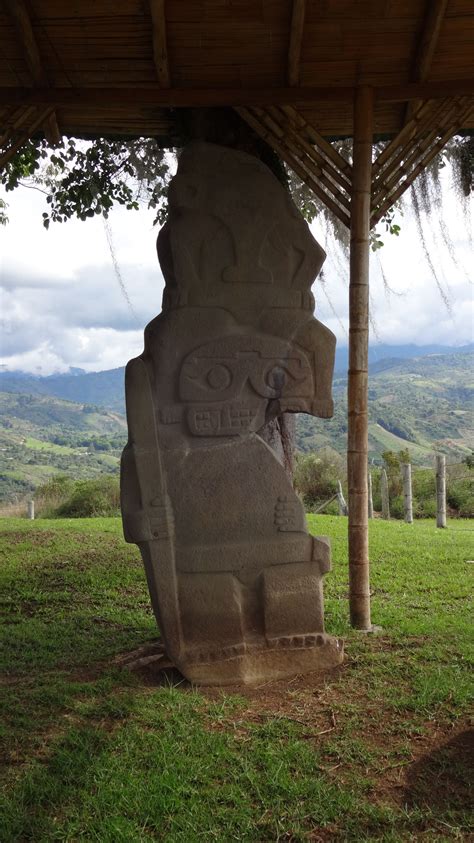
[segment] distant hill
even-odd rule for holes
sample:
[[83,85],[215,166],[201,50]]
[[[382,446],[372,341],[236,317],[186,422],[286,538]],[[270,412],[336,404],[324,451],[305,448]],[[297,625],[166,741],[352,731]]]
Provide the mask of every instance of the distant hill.
[[124,367],[100,372],[84,373],[86,372],[60,374],[43,377],[14,371],[12,372],[0,371],[0,391],[5,392],[38,395],[47,395],[71,401],[96,405],[110,409],[121,413],[125,413],[124,386]]
[[[121,413],[125,413],[124,386],[124,367],[100,372],[85,373],[81,370],[76,369],[66,374],[59,374],[45,377],[17,372],[0,371],[0,391],[37,395],[48,395],[68,400],[101,406]],[[459,348],[434,345],[420,347],[412,344],[396,346],[378,344],[371,347],[369,351],[369,362],[371,367],[380,365],[388,358],[392,364],[394,359],[399,360],[436,354],[466,353],[474,350],[474,345]],[[348,351],[346,347],[338,347],[336,352],[335,373],[347,373],[348,363]]]
[[[458,347],[439,345],[435,344],[423,346],[418,346],[414,344],[398,345],[389,345],[388,344],[374,344],[369,347],[369,368],[374,371],[374,367],[387,360],[403,360],[415,358],[424,357],[435,354],[445,355],[455,353],[463,353],[474,352],[474,344]],[[348,368],[348,348],[338,346],[336,350],[335,373],[346,373]]]
[[120,454],[127,437],[125,418],[121,415],[90,404],[80,404],[42,395],[0,393],[0,501],[13,500],[26,494],[55,474],[64,474],[74,478],[91,477],[105,473],[118,471]]
[[[0,454],[0,499],[13,499],[26,493],[54,474],[62,473],[75,477],[84,477],[118,470],[120,453],[126,440],[123,391],[123,368],[97,373],[60,375],[44,378],[14,373],[0,373]],[[369,456],[380,463],[383,450],[408,448],[415,464],[430,464],[434,449],[447,453],[457,462],[473,449],[473,376],[474,352],[459,350],[404,359],[395,356],[394,347],[388,347],[393,352],[390,357],[371,362],[369,377]],[[347,378],[338,374],[334,381],[335,414],[331,420],[320,420],[300,413],[297,422],[297,447],[303,451],[317,450],[327,445],[344,454],[347,441]],[[49,394],[51,390],[62,392],[60,397]],[[75,397],[76,401],[65,400],[64,396]]]
[[[474,352],[456,352],[448,354],[436,354],[406,360],[394,359],[383,360],[371,365],[369,371],[369,456],[379,462],[382,450],[408,448],[414,462],[425,463],[431,459],[434,449],[450,454],[456,459],[461,459],[474,448],[473,417],[474,391]],[[334,384],[335,415],[331,420],[320,420],[300,414],[297,418],[297,445],[303,452],[329,446],[344,454],[347,442],[347,377],[335,377]]]

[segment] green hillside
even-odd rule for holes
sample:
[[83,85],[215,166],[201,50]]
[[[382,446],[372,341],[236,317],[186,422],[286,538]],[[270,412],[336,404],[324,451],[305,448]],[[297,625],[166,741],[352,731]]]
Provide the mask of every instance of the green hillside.
[[[426,463],[435,449],[450,455],[455,459],[465,457],[474,447],[473,424],[473,371],[474,353],[444,354],[406,360],[385,360],[372,366],[369,375],[369,457],[377,460],[385,449],[398,450],[408,447],[414,463]],[[347,377],[338,377],[334,382],[335,415],[331,420],[321,420],[299,414],[297,426],[297,445],[300,450],[308,452],[328,445],[343,454],[346,448],[347,436]]]
[[126,440],[126,423],[123,416],[92,405],[79,404],[47,396],[0,393],[0,502],[22,497],[55,474],[63,474],[73,478],[90,477],[118,471],[120,452]]
[[[372,365],[369,378],[369,457],[380,463],[382,451],[408,448],[414,464],[431,464],[434,449],[444,452],[457,461],[469,454],[474,442],[472,427],[474,353],[463,353],[428,356],[406,360],[383,360]],[[0,392],[0,500],[13,500],[28,493],[53,475],[60,473],[77,479],[117,471],[121,451],[126,440],[126,422],[123,415],[88,403],[78,403],[44,395]],[[343,455],[346,449],[347,429],[346,376],[334,380],[335,415],[331,420],[321,420],[301,414],[297,423],[297,447],[302,451],[313,451],[329,445]],[[107,400],[112,400],[114,395],[107,393]]]

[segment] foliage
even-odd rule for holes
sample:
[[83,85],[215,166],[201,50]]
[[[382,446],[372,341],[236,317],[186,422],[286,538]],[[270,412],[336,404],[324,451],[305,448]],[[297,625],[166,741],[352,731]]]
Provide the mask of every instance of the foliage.
[[7,191],[12,191],[26,180],[31,179],[32,184],[47,194],[46,200],[50,210],[43,212],[43,225],[48,228],[51,221],[62,222],[74,217],[84,220],[100,213],[106,218],[114,204],[125,206],[129,210],[138,209],[141,201],[157,211],[156,222],[163,222],[165,210],[165,200],[170,174],[170,166],[166,154],[153,139],[142,138],[124,141],[114,141],[100,138],[91,142],[78,143],[74,138],[66,138],[52,153],[45,140],[30,140],[0,173],[0,183],[4,184]]
[[64,502],[56,508],[55,513],[58,517],[80,518],[89,517],[99,517],[110,516],[119,514],[120,508],[120,496],[119,481],[117,477],[105,476],[89,480],[78,481]]
[[299,492],[307,509],[310,510],[336,493],[338,480],[343,481],[345,476],[345,462],[339,454],[331,449],[325,448],[316,453],[302,454],[297,454],[295,463],[294,480],[295,489]]
[[381,635],[363,636],[348,628],[348,577],[346,523],[342,518],[310,517],[311,531],[331,537],[334,569],[325,579],[326,629],[345,638],[346,668],[319,680],[316,675],[253,689],[224,689],[218,693],[191,688],[172,673],[130,673],[116,668],[115,658],[157,637],[139,551],[123,542],[119,519],[24,522],[12,519],[0,521],[1,588],[5,618],[0,666],[6,678],[2,688],[2,841],[38,840],[163,841],[227,840],[260,841],[324,839],[350,843],[426,839],[456,841],[469,838],[469,772],[461,742],[466,734],[473,684],[469,661],[472,636],[466,559],[470,558],[470,529],[435,531],[434,523],[370,523],[374,622],[384,627]]

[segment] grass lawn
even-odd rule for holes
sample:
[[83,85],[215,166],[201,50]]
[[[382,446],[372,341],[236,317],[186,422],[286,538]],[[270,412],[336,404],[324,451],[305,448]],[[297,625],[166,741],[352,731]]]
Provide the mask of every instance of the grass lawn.
[[433,520],[413,524],[376,521],[370,523],[374,622],[384,627],[381,634],[367,636],[350,630],[347,621],[347,557],[346,518],[309,516],[312,531],[332,538],[334,570],[326,577],[326,629],[345,638],[345,664],[328,676],[312,675],[250,689],[194,689],[171,674],[133,674],[114,665],[114,658],[157,636],[138,550],[123,543],[119,519],[43,520],[0,519],[0,569],[3,618],[2,681],[2,726],[3,795],[0,807],[0,841],[8,841],[199,841],[441,841],[470,839],[468,801],[469,706],[474,686],[468,663],[472,642],[469,580],[473,572],[473,521],[451,521],[446,531],[435,530]]

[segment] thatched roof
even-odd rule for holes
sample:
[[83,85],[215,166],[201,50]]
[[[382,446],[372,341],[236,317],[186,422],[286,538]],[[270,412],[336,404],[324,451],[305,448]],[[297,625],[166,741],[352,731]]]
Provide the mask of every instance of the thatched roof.
[[[23,112],[19,106],[37,105],[24,123],[54,136],[58,125],[61,133],[79,135],[149,135],[168,139],[176,129],[174,106],[296,104],[299,112],[325,136],[352,135],[352,100],[354,85],[366,84],[376,87],[375,134],[395,134],[404,123],[409,102],[432,97],[474,95],[474,5],[472,0],[177,0],[4,0],[0,5],[0,114],[8,125]],[[464,128],[474,128],[474,113],[466,116]]]

